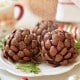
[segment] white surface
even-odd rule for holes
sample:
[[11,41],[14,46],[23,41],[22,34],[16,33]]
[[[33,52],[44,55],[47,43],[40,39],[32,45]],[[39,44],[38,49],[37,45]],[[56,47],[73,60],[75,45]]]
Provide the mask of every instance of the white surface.
[[57,8],[56,19],[57,21],[64,22],[80,22],[80,0],[65,0],[66,1],[62,0],[58,0],[63,2],[66,3],[66,2],[71,3],[73,1],[74,3],[74,5],[66,4],[61,4],[59,3]]
[[19,28],[28,28],[32,29],[37,22],[41,21],[41,18],[33,14],[28,8],[24,8],[24,15],[22,19],[17,23],[16,27]]
[[78,76],[74,75],[73,75],[69,77],[68,80],[78,80]]

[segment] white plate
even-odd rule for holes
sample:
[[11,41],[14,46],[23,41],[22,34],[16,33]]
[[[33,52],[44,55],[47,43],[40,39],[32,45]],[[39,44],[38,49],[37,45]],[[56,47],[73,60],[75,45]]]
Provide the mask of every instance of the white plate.
[[[4,65],[5,69],[6,70],[11,73],[17,76],[23,76],[32,77],[41,76],[52,75],[56,75],[64,73],[69,71],[73,68],[80,63],[80,56],[78,56],[78,59],[77,57],[76,62],[67,66],[62,66],[54,68],[54,67],[49,66],[45,64],[40,64],[39,66],[41,70],[42,71],[38,74],[30,73],[26,73],[21,71],[17,69],[16,70],[16,65],[11,63],[7,60],[5,59],[0,55],[0,63],[1,61]],[[0,53],[1,54],[2,54],[1,50]]]

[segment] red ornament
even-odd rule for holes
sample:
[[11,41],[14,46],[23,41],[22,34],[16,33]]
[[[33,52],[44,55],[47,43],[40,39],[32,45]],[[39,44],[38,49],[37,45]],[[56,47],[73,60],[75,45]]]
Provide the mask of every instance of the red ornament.
[[19,80],[30,80],[26,77],[23,77]]

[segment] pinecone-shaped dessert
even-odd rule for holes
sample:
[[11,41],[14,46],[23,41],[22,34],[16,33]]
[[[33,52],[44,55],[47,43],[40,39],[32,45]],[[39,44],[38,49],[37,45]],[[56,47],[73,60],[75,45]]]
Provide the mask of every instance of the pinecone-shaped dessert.
[[49,32],[44,35],[44,39],[45,40],[41,41],[42,51],[41,55],[44,61],[51,65],[55,67],[62,65],[67,65],[67,64],[72,62],[75,61],[76,56],[77,58],[78,52],[76,48],[74,48],[74,45],[75,43],[73,38],[72,35],[65,31],[55,30],[50,33],[51,32]]
[[12,32],[5,43],[3,52],[3,56],[7,59],[12,62],[19,62],[24,63],[30,61],[34,62],[35,63],[39,63],[39,62],[41,58],[39,52],[40,51],[38,45],[37,38],[35,34],[31,34],[29,29],[23,29],[25,30],[18,29],[20,30],[16,30]]
[[53,20],[44,21],[44,20],[40,22],[34,27],[35,28],[31,31],[37,35],[37,39],[40,45],[42,39],[43,39],[44,34],[48,32],[52,32],[50,31],[54,30],[58,28],[58,24],[52,21]]

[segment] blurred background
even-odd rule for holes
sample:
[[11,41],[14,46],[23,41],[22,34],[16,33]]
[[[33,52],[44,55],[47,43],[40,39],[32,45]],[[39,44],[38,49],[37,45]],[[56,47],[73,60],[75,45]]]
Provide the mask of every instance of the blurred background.
[[[1,30],[0,28],[0,33],[4,34],[2,35],[0,35],[0,37],[4,35],[6,35],[12,31],[14,29],[16,28],[14,27],[19,28],[28,28],[32,29],[36,23],[42,20],[54,20],[55,18],[56,13],[57,3],[58,0],[0,0],[0,4],[2,5],[1,1],[5,1],[3,2],[9,1],[13,1],[11,2],[15,4],[13,5],[19,4],[17,5],[22,5],[22,6],[24,10],[24,12],[20,20],[19,20],[14,23],[10,20],[9,19],[7,24],[4,25],[6,26],[2,26],[5,22],[6,24],[6,20],[4,19],[3,19],[4,15],[2,18],[3,20],[2,25],[0,26]],[[15,9],[14,7],[14,14],[15,18],[17,18],[19,14],[20,10],[20,9],[16,7]],[[8,14],[9,16],[10,14],[11,13]],[[6,12],[7,13],[7,9]],[[10,25],[7,25],[8,24]]]
[[[23,8],[29,8],[30,11],[37,16],[43,18],[41,19],[54,20],[56,12],[57,2],[59,0],[18,0],[23,6],[25,7]],[[16,2],[17,0],[14,1]]]

